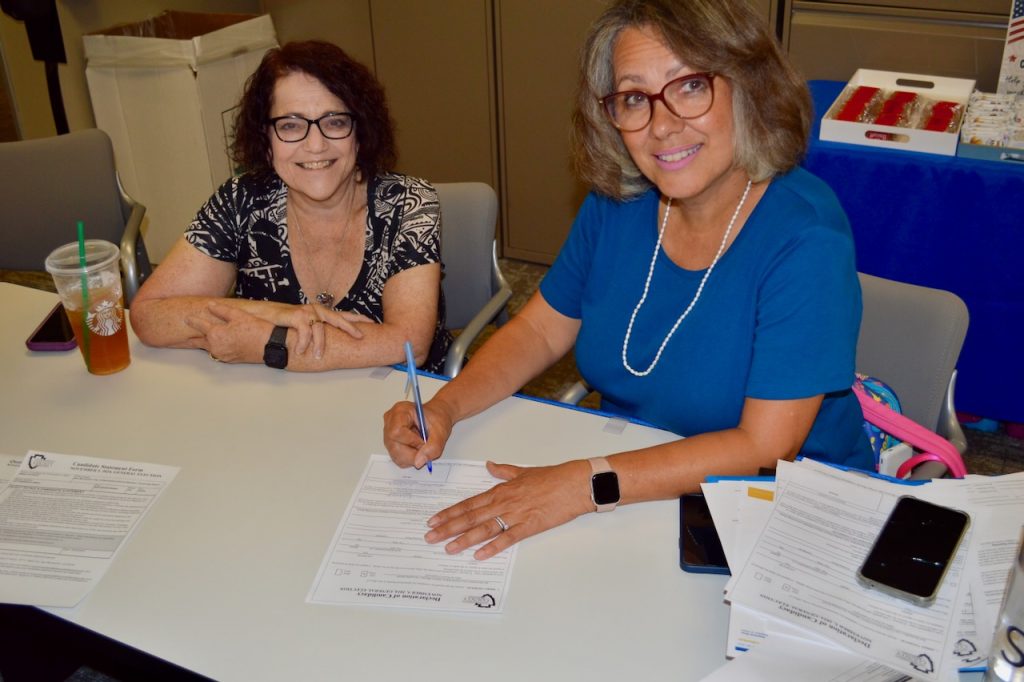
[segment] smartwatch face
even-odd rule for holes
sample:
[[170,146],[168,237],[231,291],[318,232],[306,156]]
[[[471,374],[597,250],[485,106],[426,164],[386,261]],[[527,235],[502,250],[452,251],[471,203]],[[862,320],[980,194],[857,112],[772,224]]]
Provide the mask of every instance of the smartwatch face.
[[592,475],[592,484],[593,500],[597,505],[601,505],[617,503],[620,498],[619,488],[617,474],[614,472],[603,472]]
[[265,347],[264,354],[264,361],[266,365],[274,368],[283,369],[287,363],[287,348],[276,344],[269,344]]
[[288,352],[286,342],[288,328],[281,326],[276,326],[264,348],[264,352],[263,359],[265,364],[271,368],[282,369],[286,368],[288,361]]

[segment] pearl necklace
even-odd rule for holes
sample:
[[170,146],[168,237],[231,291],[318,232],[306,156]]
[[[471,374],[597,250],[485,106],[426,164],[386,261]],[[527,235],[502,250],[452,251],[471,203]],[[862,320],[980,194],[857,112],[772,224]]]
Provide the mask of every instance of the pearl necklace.
[[622,348],[622,362],[625,369],[634,376],[643,377],[648,376],[658,363],[663,352],[669,341],[683,321],[695,306],[712,271],[722,255],[729,236],[748,195],[752,182],[748,180],[745,189],[728,225],[717,252],[702,278],[693,299],[679,317],[662,342],[654,359],[646,370],[638,371],[630,365],[627,357],[629,341],[632,333],[634,322],[647,297],[657,257],[660,250],[671,206],[671,197],[667,201],[665,212],[659,231],[658,237],[641,297],[633,311],[625,335]]

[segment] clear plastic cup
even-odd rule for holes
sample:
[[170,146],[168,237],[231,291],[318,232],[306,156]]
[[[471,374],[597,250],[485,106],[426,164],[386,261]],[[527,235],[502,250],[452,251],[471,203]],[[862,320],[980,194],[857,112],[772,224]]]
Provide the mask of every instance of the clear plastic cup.
[[1024,538],[1022,538],[1010,575],[994,636],[987,672],[984,678],[985,682],[1024,682]]
[[[78,242],[74,242],[58,247],[46,258],[45,267],[52,276],[62,303],[73,327],[77,343],[89,372],[101,375],[116,373],[130,364],[119,260],[119,247],[107,241],[91,239],[85,241],[85,268],[81,265]],[[83,278],[86,283],[86,290],[83,296]]]

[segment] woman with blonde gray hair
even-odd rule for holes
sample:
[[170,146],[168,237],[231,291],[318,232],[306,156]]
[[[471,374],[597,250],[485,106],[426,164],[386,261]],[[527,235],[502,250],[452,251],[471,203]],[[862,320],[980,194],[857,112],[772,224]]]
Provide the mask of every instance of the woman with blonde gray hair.
[[602,409],[659,426],[685,438],[656,447],[531,469],[488,463],[500,485],[433,515],[426,538],[454,553],[484,542],[474,555],[483,560],[516,542],[592,511],[611,511],[617,504],[672,498],[696,489],[707,475],[749,474],[799,455],[865,468],[872,462],[858,403],[851,392],[861,304],[849,224],[831,189],[797,165],[805,152],[811,115],[808,90],[747,0],[618,0],[593,25],[584,48],[574,122],[575,163],[580,176],[594,188],[581,207],[567,241],[539,289],[517,317],[492,337],[462,372],[424,407],[430,439],[420,440],[410,404],[400,402],[385,415],[384,441],[397,464],[419,467],[440,456],[454,425],[511,394],[574,347],[580,373],[602,396]]

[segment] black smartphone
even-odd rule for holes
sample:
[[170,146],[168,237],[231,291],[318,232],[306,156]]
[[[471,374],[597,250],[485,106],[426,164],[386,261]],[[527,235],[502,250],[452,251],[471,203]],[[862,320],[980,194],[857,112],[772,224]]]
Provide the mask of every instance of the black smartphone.
[[58,303],[26,340],[26,346],[32,351],[59,351],[70,350],[76,348],[76,342],[73,329],[62,304]]
[[924,501],[911,496],[900,496],[856,576],[863,585],[923,606],[932,604],[970,522],[969,515],[962,511]]
[[679,544],[681,569],[688,572],[730,574],[729,569],[721,543],[704,496],[698,492],[680,496],[680,535]]

